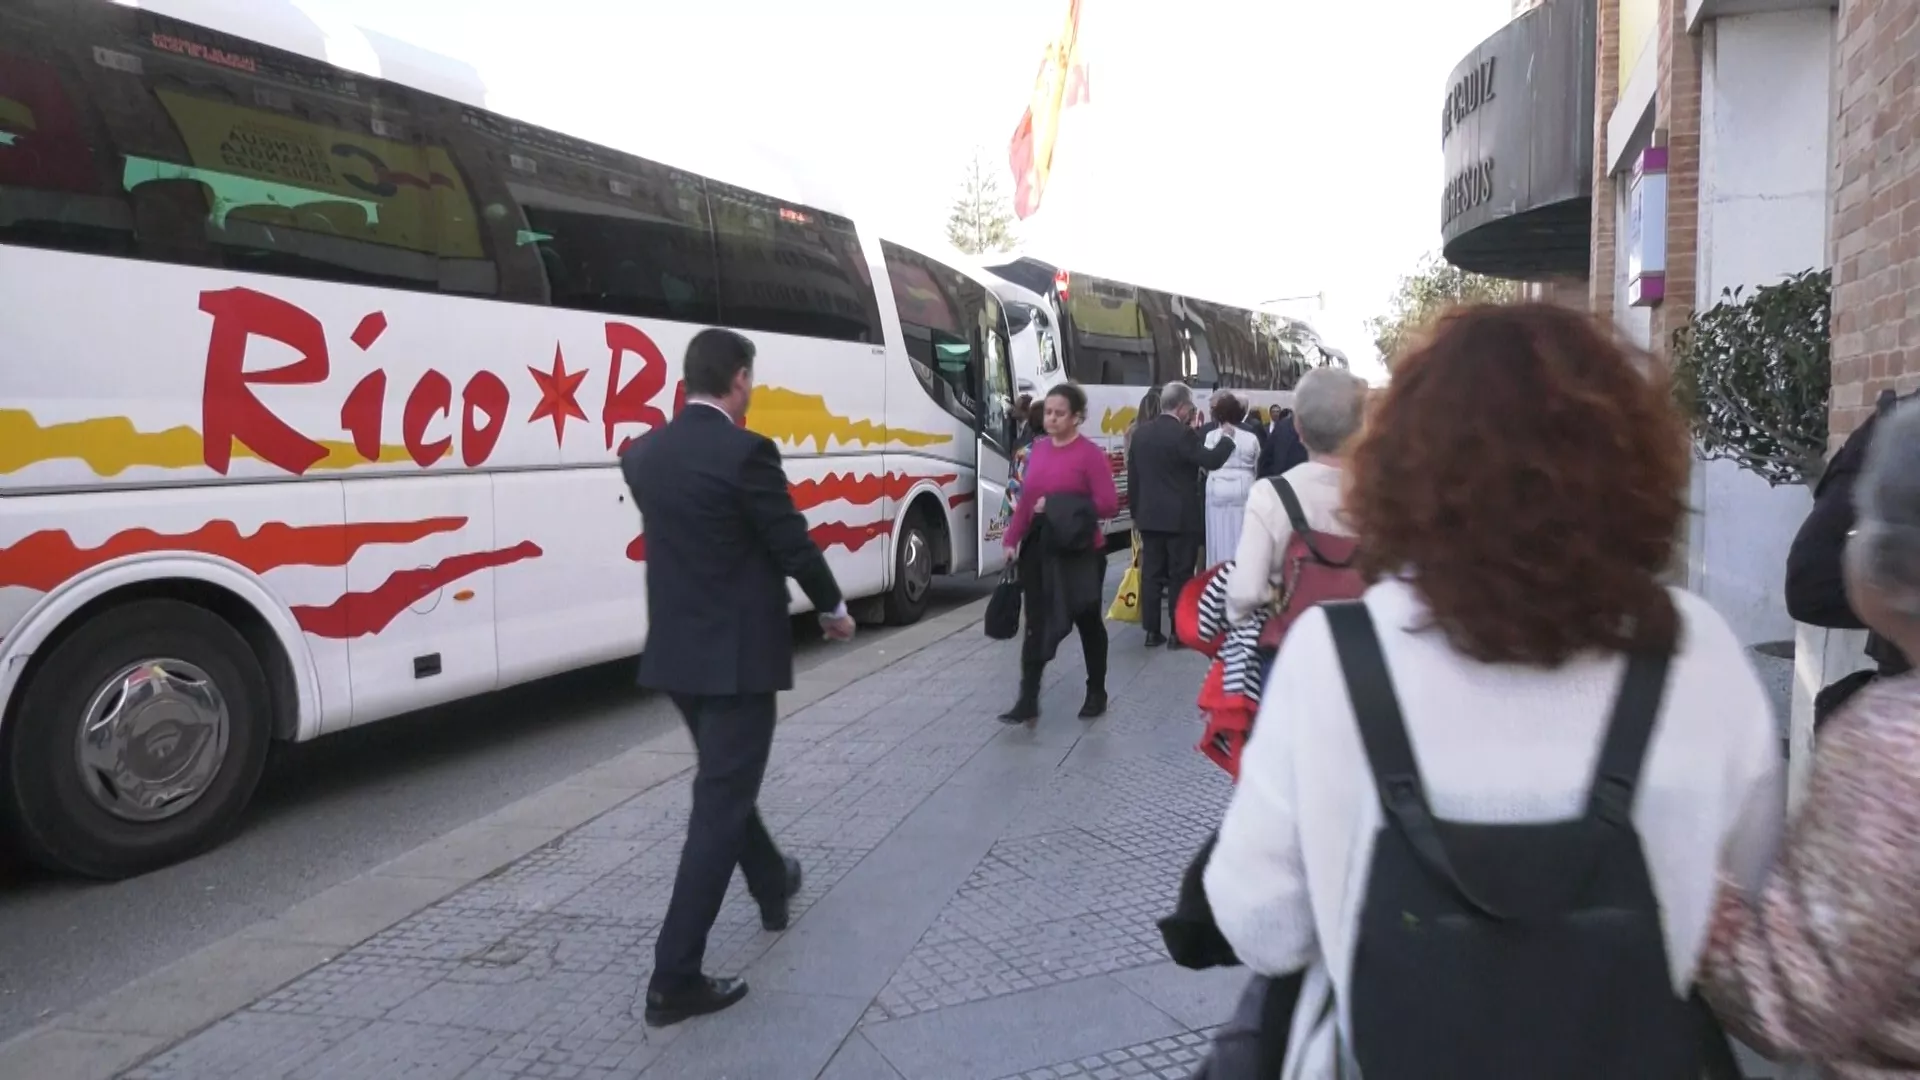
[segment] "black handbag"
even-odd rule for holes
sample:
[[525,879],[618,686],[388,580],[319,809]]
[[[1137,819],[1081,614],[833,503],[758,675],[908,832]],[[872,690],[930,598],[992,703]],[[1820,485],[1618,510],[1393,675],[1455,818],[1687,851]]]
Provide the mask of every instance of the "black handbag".
[[1218,838],[1217,831],[1209,836],[1183,873],[1174,911],[1157,922],[1169,957],[1178,965],[1193,971],[1225,966],[1239,966],[1239,960],[1215,923],[1204,887],[1204,872]]
[[1019,635],[1022,603],[1021,589],[1018,581],[1017,564],[1009,563],[988,602],[984,620],[985,635],[994,640],[1011,640]]
[[1304,982],[1304,972],[1281,977],[1253,976],[1244,990],[1232,1017],[1215,1031],[1209,1053],[1189,1080],[1279,1080],[1285,1065],[1294,1014]]
[[[1189,1080],[1278,1080],[1287,1054],[1293,1015],[1303,987],[1304,972],[1278,977],[1252,975],[1230,1020],[1215,1031],[1208,1054]],[[1219,835],[1211,834],[1184,871],[1175,911],[1157,923],[1169,954],[1176,964],[1192,970],[1239,965],[1239,960],[1214,921],[1204,887],[1204,873]]]

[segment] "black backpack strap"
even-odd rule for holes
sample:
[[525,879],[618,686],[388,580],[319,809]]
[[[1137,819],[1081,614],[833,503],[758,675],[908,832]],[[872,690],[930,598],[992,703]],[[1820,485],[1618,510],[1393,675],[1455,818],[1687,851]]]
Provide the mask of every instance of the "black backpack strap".
[[1310,532],[1305,519],[1304,511],[1291,484],[1282,476],[1275,476],[1267,479],[1281,501],[1289,520],[1291,528],[1297,532]]
[[1505,922],[1510,917],[1477,897],[1454,869],[1437,829],[1370,613],[1362,600],[1321,603],[1328,620],[1359,729],[1386,818],[1409,842],[1428,869],[1450,885],[1459,900],[1486,918]]
[[1629,655],[1626,671],[1617,695],[1590,786],[1586,815],[1588,820],[1631,829],[1631,813],[1635,793],[1664,694],[1670,659],[1668,652],[1641,651]]
[[1320,551],[1315,543],[1315,531],[1307,524],[1304,511],[1290,482],[1279,475],[1267,479],[1281,500],[1293,533],[1300,536],[1314,559],[1324,565],[1346,570],[1352,560],[1340,561],[1329,559]]
[[1724,1028],[1697,986],[1692,991],[1686,1007],[1692,1019],[1700,1052],[1702,1076],[1707,1080],[1744,1080],[1744,1075]]

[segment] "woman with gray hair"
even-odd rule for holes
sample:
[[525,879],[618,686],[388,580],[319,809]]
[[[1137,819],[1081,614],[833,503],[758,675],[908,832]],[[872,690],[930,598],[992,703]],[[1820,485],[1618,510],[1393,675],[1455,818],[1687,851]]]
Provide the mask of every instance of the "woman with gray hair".
[[[1808,793],[1790,828],[1782,853],[1756,889],[1723,877],[1701,976],[1702,988],[1729,1030],[1770,1056],[1811,1061],[1831,1080],[1920,1078],[1920,874],[1920,674],[1909,673],[1876,681],[1849,699],[1822,729]],[[1909,656],[1920,656],[1920,407],[1904,406],[1882,420],[1856,487],[1857,525],[1845,549],[1846,592],[1862,621]]]
[[[1292,420],[1297,431],[1309,455],[1307,461],[1288,470],[1281,478],[1294,489],[1309,529],[1337,536],[1354,535],[1341,516],[1342,451],[1361,427],[1368,388],[1363,380],[1342,369],[1318,368],[1307,373],[1295,388]],[[1266,609],[1277,594],[1284,568],[1283,558],[1294,530],[1280,496],[1272,483],[1258,483],[1251,488],[1227,586],[1228,621],[1240,624]]]

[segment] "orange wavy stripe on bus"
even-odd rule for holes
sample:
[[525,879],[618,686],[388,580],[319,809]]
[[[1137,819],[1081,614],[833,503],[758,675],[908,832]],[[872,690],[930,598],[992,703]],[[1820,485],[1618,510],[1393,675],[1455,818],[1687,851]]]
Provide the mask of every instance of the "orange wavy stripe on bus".
[[919,482],[929,481],[943,488],[959,478],[954,474],[926,477],[897,473],[860,476],[850,474],[830,474],[819,480],[802,480],[790,484],[790,490],[797,508],[805,510],[837,500],[863,505],[873,504],[884,497],[896,500],[902,498]]
[[496,568],[543,555],[543,549],[531,541],[523,541],[509,548],[450,556],[429,567],[397,571],[372,590],[346,593],[326,606],[295,606],[291,610],[297,622],[307,634],[330,639],[345,639],[378,634],[410,606],[442,588],[478,571]]
[[823,452],[832,440],[843,444],[880,445],[899,443],[916,448],[951,442],[952,435],[917,431],[835,414],[828,408],[822,395],[806,394],[778,387],[763,386],[755,388],[746,424],[749,429],[781,443],[800,446],[810,441]]
[[116,533],[95,547],[81,547],[64,528],[32,533],[8,547],[0,547],[0,586],[13,585],[45,592],[89,568],[130,555],[169,551],[191,551],[227,558],[258,574],[286,566],[344,567],[361,548],[378,544],[409,544],[434,534],[456,532],[467,525],[466,517],[440,517],[411,522],[379,522],[298,526],[270,521],[251,533],[243,533],[232,521],[214,520],[186,533],[169,534],[138,527]]
[[[39,462],[78,459],[102,477],[113,477],[133,467],[177,469],[205,466],[204,439],[198,430],[184,424],[156,432],[141,432],[129,417],[113,416],[42,425],[25,409],[0,409],[0,475],[14,473]],[[325,455],[313,468],[321,470],[344,470],[371,463],[349,441],[321,440]],[[381,445],[377,462],[388,463],[410,460],[408,451],[399,445]],[[231,451],[233,459],[261,460],[259,455],[235,439]],[[441,453],[443,457],[452,452],[450,446]]]

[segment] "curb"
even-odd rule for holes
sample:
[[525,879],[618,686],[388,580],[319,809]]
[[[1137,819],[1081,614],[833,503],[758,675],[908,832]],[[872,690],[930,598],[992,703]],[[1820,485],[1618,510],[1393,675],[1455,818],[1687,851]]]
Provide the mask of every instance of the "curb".
[[[0,1043],[0,1078],[107,1080],[276,991],[368,939],[571,832],[638,795],[688,772],[695,762],[685,729],[677,726],[625,752],[419,846],[359,876],[330,887],[288,909]],[[796,675],[794,689],[780,695],[778,716],[783,719],[896,662],[980,622],[987,603],[983,598],[848,651]]]

